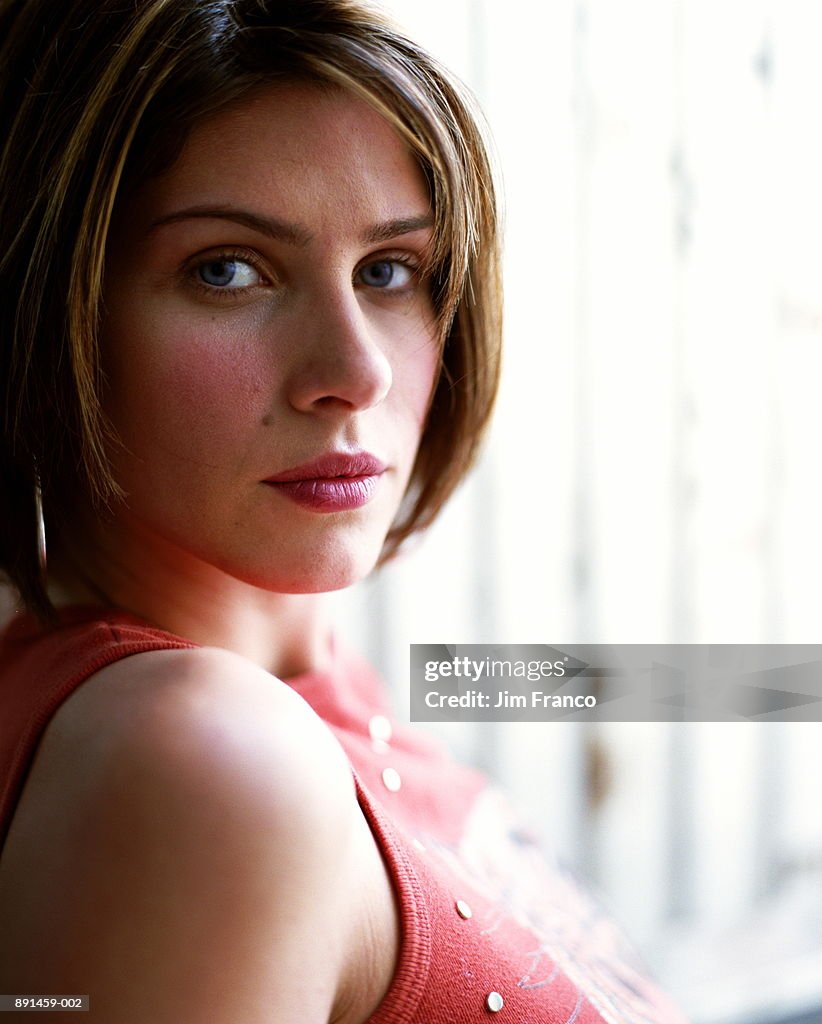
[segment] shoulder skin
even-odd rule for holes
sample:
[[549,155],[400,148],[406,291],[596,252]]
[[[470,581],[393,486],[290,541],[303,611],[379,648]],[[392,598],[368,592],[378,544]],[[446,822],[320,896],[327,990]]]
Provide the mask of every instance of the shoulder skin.
[[230,652],[206,648],[188,651],[160,651],[128,657],[95,674],[64,703],[48,727],[31,772],[0,863],[0,992],[89,993],[95,1024],[235,1024],[321,1024],[336,1016],[355,916],[351,905],[359,867],[358,810],[349,764],[333,736],[301,698],[273,676]]

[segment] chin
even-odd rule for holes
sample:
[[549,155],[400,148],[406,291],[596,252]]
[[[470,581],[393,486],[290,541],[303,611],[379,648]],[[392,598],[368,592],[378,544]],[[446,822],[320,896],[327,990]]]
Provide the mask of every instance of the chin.
[[361,581],[374,569],[382,549],[382,539],[376,544],[351,546],[339,545],[317,546],[306,551],[280,553],[270,565],[262,567],[258,563],[248,572],[237,572],[225,567],[231,574],[259,588],[273,592],[297,594],[321,593],[344,589]]

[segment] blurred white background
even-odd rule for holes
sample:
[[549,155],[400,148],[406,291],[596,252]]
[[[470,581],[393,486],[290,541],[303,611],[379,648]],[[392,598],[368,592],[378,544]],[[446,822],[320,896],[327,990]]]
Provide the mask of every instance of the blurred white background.
[[[820,128],[822,6],[800,0],[455,0],[396,0],[382,5],[468,83],[482,102],[495,140],[505,193],[507,321],[504,379],[494,430],[479,470],[414,554],[359,588],[342,621],[392,682],[398,717],[407,719],[409,643],[819,643],[817,587],[822,559],[818,448],[822,402],[822,150]],[[564,856],[586,874],[696,1024],[819,1023],[822,1014],[822,723],[626,724],[553,723],[440,728],[457,751],[500,779]]]

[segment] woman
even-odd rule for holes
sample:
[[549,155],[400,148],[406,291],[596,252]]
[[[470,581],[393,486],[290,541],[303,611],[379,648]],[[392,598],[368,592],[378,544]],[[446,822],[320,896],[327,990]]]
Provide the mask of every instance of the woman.
[[639,974],[623,941],[571,881],[535,858],[477,774],[454,766],[435,744],[390,724],[380,683],[333,637],[320,595],[353,584],[431,521],[471,463],[493,402],[499,366],[498,263],[494,197],[485,150],[467,101],[432,60],[359,3],[169,0],[48,3],[28,0],[1,7],[4,124],[11,125],[2,162],[4,428],[2,564],[25,606],[7,627],[0,658],[1,721],[0,992],[89,994],[92,1020],[106,1023],[477,1021],[492,1013],[511,1021],[679,1021],[677,1011]]

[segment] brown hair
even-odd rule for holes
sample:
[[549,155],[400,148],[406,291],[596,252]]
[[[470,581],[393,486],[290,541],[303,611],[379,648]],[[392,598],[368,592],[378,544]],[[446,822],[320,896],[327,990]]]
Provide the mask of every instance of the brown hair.
[[0,375],[5,391],[0,457],[0,566],[28,606],[45,620],[53,614],[39,566],[35,506],[36,481],[39,477],[48,529],[70,526],[68,499],[81,493],[101,508],[122,497],[105,454],[116,438],[101,409],[98,339],[106,239],[115,203],[123,191],[173,163],[193,123],[266,81],[302,79],[340,86],[363,98],[387,118],[416,155],[428,180],[435,217],[435,244],[430,263],[436,307],[443,334],[442,368],[406,497],[385,542],[380,562],[390,558],[413,532],[427,528],[472,464],[497,391],[501,326],[497,211],[488,155],[470,98],[429,55],[396,31],[379,13],[357,0],[129,0],[0,0],[0,123],[7,127],[0,155]]

